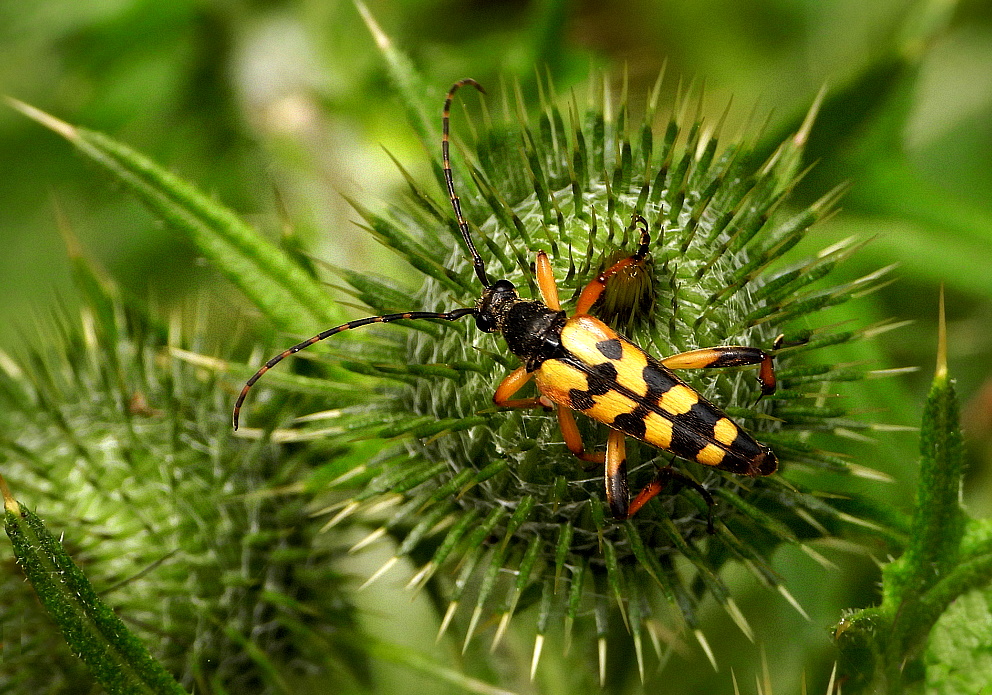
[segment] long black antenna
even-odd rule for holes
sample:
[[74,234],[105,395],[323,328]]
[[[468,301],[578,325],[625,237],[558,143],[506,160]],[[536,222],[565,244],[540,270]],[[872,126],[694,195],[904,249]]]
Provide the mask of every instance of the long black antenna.
[[479,83],[469,77],[455,83],[448,92],[444,105],[442,116],[442,157],[444,174],[450,201],[458,223],[461,234],[468,247],[473,259],[473,263],[476,274],[485,288],[492,287],[485,269],[484,261],[478,252],[470,235],[469,225],[463,217],[459,198],[455,192],[449,156],[449,131],[450,109],[455,92],[462,86],[471,85],[484,94],[485,90]]
[[[240,411],[249,391],[262,375],[286,358],[318,342],[338,333],[376,323],[386,323],[401,320],[431,319],[453,321],[469,315],[478,315],[478,310],[475,306],[444,312],[406,312],[383,315],[354,320],[326,330],[306,340],[299,343],[270,359],[250,377],[243,387],[236,401],[233,412],[233,429],[238,430]],[[449,157],[449,131],[450,109],[455,92],[464,85],[471,85],[484,94],[485,90],[473,79],[464,79],[455,83],[448,92],[442,113],[442,154],[444,173],[450,200],[457,219],[461,234],[471,253],[476,274],[486,289],[492,286],[486,273],[483,260],[479,254],[470,235],[469,225],[463,217],[459,199],[455,192]]]
[[434,319],[453,321],[467,315],[475,315],[477,310],[473,307],[456,309],[449,312],[406,312],[370,317],[351,321],[326,330],[306,340],[299,343],[270,359],[245,383],[236,401],[233,412],[233,426],[236,431],[239,426],[239,417],[241,408],[249,391],[258,379],[270,369],[287,357],[331,336],[344,331],[350,330],[374,323],[387,323],[399,320]]

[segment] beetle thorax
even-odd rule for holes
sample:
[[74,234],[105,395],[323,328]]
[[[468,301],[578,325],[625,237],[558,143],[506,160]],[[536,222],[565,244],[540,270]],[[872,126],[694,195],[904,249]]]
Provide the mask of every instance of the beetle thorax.
[[535,371],[546,359],[559,358],[565,354],[561,342],[561,333],[568,316],[562,311],[554,311],[541,302],[519,300],[507,310],[501,330],[509,349],[523,361],[528,372]]
[[510,351],[523,361],[528,371],[536,370],[546,359],[559,356],[562,350],[560,338],[561,330],[567,318],[565,312],[552,310],[541,302],[521,299],[512,284],[506,280],[500,280],[485,290],[477,305],[476,321],[478,329],[487,332],[498,332],[502,334]]

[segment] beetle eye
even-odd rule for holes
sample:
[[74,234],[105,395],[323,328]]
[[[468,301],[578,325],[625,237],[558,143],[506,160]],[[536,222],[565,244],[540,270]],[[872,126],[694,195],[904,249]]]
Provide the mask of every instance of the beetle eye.
[[516,294],[515,287],[509,280],[501,279],[493,285],[494,294],[508,295],[512,295]]
[[495,322],[492,317],[480,313],[476,315],[476,324],[478,329],[482,332],[489,333],[496,332],[497,328]]

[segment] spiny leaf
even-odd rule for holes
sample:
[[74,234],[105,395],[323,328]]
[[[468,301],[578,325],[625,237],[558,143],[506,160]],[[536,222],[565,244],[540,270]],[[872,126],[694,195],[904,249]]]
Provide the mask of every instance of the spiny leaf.
[[89,582],[65,550],[61,543],[52,536],[39,518],[14,500],[1,478],[5,505],[5,529],[14,547],[15,557],[49,614],[59,627],[74,653],[86,663],[95,678],[111,693],[123,695],[146,693],[150,695],[181,694],[186,692],[154,658],[110,608],[101,601]]
[[381,28],[362,0],[354,0],[356,6],[387,64],[390,76],[396,89],[402,97],[402,102],[406,108],[409,121],[423,142],[428,142],[432,139],[434,120],[430,118],[428,109],[424,100],[424,94],[428,91],[422,77],[405,54],[396,48],[392,40]]
[[220,203],[210,199],[191,185],[163,169],[144,156],[100,133],[73,126],[17,100],[8,99],[9,103],[21,112],[62,136],[139,198],[157,215],[189,236],[203,254],[251,299],[253,303],[281,329],[296,333],[309,333],[315,325],[333,325],[342,321],[342,315],[335,310],[317,281],[302,270],[280,249],[249,227]]
[[958,413],[957,398],[952,380],[948,376],[946,362],[946,337],[942,334],[938,368],[927,400],[920,437],[921,457],[919,483],[910,542],[903,559],[907,573],[903,580],[915,590],[924,589],[948,572],[955,564],[964,530],[965,516],[960,504],[960,489],[964,460]]

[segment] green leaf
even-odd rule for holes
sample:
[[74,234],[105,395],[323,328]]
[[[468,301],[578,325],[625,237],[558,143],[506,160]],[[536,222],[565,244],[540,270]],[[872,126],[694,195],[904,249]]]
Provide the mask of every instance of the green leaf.
[[904,589],[915,591],[926,590],[950,571],[956,563],[965,523],[965,516],[959,500],[964,461],[956,392],[948,375],[943,354],[927,400],[920,436],[921,446],[921,462],[917,496],[909,545],[901,561],[904,571],[899,578]]
[[137,152],[101,133],[73,126],[20,101],[7,99],[14,108],[62,136],[136,195],[151,211],[188,236],[203,254],[281,330],[302,334],[314,333],[314,327],[325,327],[342,322],[342,315],[333,308],[319,282],[305,272],[280,249],[222,205]]
[[958,598],[937,623],[930,638],[927,657],[927,688],[929,692],[938,692],[944,695],[986,695],[990,692],[989,675],[992,671],[992,607],[992,596],[986,591],[972,591]]
[[59,541],[54,538],[35,514],[16,502],[4,485],[5,528],[14,548],[15,557],[48,613],[59,627],[73,652],[85,662],[96,679],[112,694],[177,694],[186,692],[155,659],[108,606],[101,601],[85,576],[74,563]]

